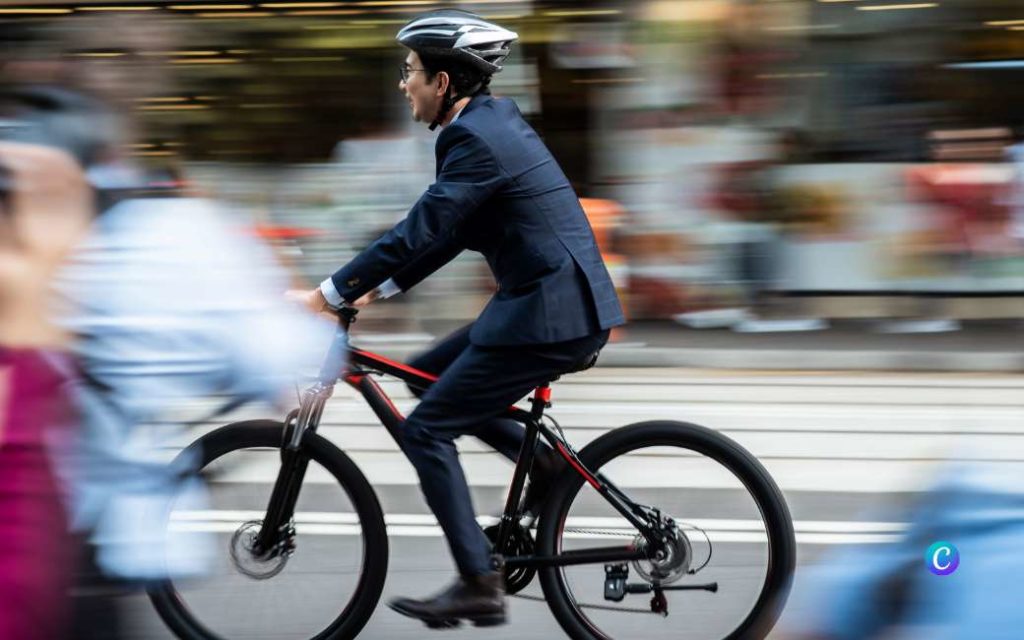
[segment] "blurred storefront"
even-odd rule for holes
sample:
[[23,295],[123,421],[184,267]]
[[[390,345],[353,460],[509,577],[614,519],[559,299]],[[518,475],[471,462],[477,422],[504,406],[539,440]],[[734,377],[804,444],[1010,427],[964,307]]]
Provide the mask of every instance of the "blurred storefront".
[[[749,303],[750,287],[776,294],[832,298],[966,294],[1024,298],[1023,245],[1007,235],[1013,174],[1003,155],[1024,124],[1024,8],[998,0],[852,0],[838,3],[813,0],[658,0],[588,3],[542,0],[429,3],[419,0],[248,2],[16,3],[6,0],[0,9],[7,58],[43,37],[48,24],[122,9],[162,18],[178,26],[179,41],[163,55],[174,79],[136,105],[155,133],[134,150],[139,159],[184,175],[192,185],[231,204],[241,219],[268,229],[278,226],[301,231],[278,239],[303,278],[317,281],[396,221],[433,178],[432,135],[410,120],[398,93],[396,29],[412,15],[438,5],[473,9],[521,33],[521,45],[492,86],[495,93],[513,97],[558,158],[582,197],[614,202],[616,224],[600,231],[635,320]],[[419,317],[472,317],[492,287],[482,262],[465,255],[392,308],[415,303]],[[99,62],[132,54],[98,47],[69,53]],[[826,304],[824,315],[864,315],[876,312]],[[877,315],[898,313],[882,304]]]
[[631,303],[663,317],[666,299],[686,313],[747,304],[762,289],[801,299],[800,306],[830,317],[878,317],[920,314],[922,305],[906,304],[909,297],[972,298],[970,306],[951,304],[936,312],[971,317],[1020,317],[1024,285],[1024,258],[1020,241],[1010,235],[1012,172],[1004,156],[1024,123],[1020,80],[1024,79],[1024,17],[1019,9],[997,2],[649,2],[636,10],[632,40],[639,48],[631,81],[606,86],[597,179],[602,195],[619,200],[630,213],[631,285],[648,292],[646,305],[636,291]]

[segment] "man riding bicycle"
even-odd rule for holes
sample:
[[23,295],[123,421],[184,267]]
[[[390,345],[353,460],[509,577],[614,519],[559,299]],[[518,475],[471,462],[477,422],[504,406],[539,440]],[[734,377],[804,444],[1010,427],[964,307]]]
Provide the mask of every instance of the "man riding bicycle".
[[[462,10],[439,10],[420,15],[399,31],[396,40],[410,50],[401,68],[399,88],[409,102],[414,120],[443,128],[436,142],[436,179],[401,221],[313,291],[303,292],[303,301],[316,310],[366,302],[409,289],[468,248],[484,255],[497,282],[497,291],[475,322],[453,334],[410,364],[439,377],[414,409],[404,422],[401,446],[418,472],[424,496],[445,534],[460,575],[454,584],[429,600],[395,599],[389,605],[400,613],[436,625],[464,619],[478,625],[502,624],[506,617],[502,574],[492,561],[490,544],[476,521],[470,494],[454,442],[460,435],[473,434],[514,460],[525,436],[521,424],[497,417],[536,387],[587,362],[606,344],[610,329],[624,323],[623,311],[578,198],[560,167],[512,100],[490,96],[488,86],[493,74],[499,72],[517,34]],[[526,503],[535,502],[558,465],[550,448],[541,443]]]

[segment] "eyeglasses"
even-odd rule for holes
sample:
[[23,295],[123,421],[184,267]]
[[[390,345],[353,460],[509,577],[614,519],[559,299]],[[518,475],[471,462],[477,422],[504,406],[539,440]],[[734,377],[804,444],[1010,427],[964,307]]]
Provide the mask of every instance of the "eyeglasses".
[[407,65],[408,64],[402,63],[399,68],[401,81],[407,83],[409,75],[414,72],[419,71],[426,71],[426,69],[420,68],[412,68]]

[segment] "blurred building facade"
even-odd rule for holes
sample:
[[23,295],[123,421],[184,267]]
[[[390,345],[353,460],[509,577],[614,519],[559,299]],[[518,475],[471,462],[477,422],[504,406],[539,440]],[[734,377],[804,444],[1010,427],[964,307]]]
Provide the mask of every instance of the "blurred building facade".
[[[622,257],[618,274],[633,318],[657,318],[748,303],[765,292],[799,300],[818,314],[834,317],[921,316],[920,295],[940,300],[943,314],[958,317],[1024,317],[1024,259],[1021,241],[1007,231],[1013,215],[1013,168],[1006,159],[1024,124],[1024,9],[998,0],[785,0],[767,3],[744,0],[659,0],[588,3],[540,0],[425,2],[339,0],[334,2],[5,3],[0,9],[10,56],[24,46],[17,34],[79,14],[120,9],[147,13],[178,24],[188,45],[162,54],[173,79],[136,104],[150,137],[136,144],[135,155],[234,205],[240,223],[253,225],[276,238],[300,277],[315,283],[396,221],[433,178],[433,136],[411,120],[397,90],[401,55],[392,35],[413,14],[443,5],[475,10],[520,32],[521,44],[492,86],[495,93],[514,98],[558,158],[582,197],[614,201],[621,210],[607,252]],[[410,295],[381,306],[400,316],[471,318],[492,290],[483,262],[466,254]],[[99,47],[67,54],[111,61],[133,53]]]

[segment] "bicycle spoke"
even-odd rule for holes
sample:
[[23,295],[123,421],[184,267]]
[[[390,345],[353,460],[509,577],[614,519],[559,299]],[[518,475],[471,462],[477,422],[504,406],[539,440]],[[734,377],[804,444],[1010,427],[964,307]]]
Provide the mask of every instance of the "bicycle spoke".
[[[561,493],[537,530],[542,554],[577,555],[608,546],[614,540],[630,539],[643,556],[638,560],[592,564],[566,565],[541,571],[541,580],[554,613],[571,637],[601,640],[655,635],[702,640],[742,637],[756,624],[759,630],[777,614],[778,593],[784,598],[792,565],[792,525],[783,502],[761,502],[763,494],[772,498],[781,494],[760,492],[766,487],[773,488],[759,469],[743,451],[712,431],[679,423],[659,422],[638,424],[611,433],[589,451],[580,452],[591,471],[614,482],[629,501],[644,508],[645,518],[657,533],[644,535],[591,484],[579,481],[569,494]],[[691,439],[710,438],[712,445],[694,448]],[[782,527],[773,533],[768,517]],[[747,484],[753,481],[762,483],[752,492]],[[711,456],[706,447],[722,444]],[[728,464],[714,456],[722,454]]]
[[[273,485],[281,467],[281,424],[270,421],[251,421],[222,428],[203,449],[208,470],[214,471],[208,506],[199,507],[177,504],[171,514],[171,533],[180,537],[186,532],[212,538],[213,562],[209,572],[193,579],[165,582],[150,591],[159,614],[177,635],[195,640],[255,637],[351,637],[365,624],[380,594],[386,569],[387,540],[383,519],[370,486],[346,457],[326,441],[314,436],[306,440],[309,463],[292,517],[270,541],[270,548],[257,545]],[[361,604],[357,614],[351,608]]]

